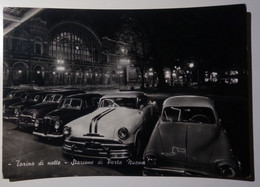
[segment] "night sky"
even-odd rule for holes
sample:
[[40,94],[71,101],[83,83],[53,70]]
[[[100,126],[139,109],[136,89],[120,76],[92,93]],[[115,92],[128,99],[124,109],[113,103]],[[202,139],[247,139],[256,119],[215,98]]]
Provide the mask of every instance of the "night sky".
[[194,58],[203,63],[207,64],[207,67],[213,70],[217,67],[221,68],[238,66],[243,69],[247,68],[246,63],[246,9],[245,5],[234,5],[230,6],[223,6],[200,8],[166,9],[156,10],[105,10],[53,9],[46,9],[37,16],[47,22],[49,28],[62,21],[69,20],[73,20],[82,23],[90,28],[100,37],[108,36],[110,38],[115,39],[115,35],[120,29],[124,23],[124,17],[134,17],[144,27],[147,32],[157,39],[156,45],[158,50],[162,50],[162,59],[167,64],[177,59]]

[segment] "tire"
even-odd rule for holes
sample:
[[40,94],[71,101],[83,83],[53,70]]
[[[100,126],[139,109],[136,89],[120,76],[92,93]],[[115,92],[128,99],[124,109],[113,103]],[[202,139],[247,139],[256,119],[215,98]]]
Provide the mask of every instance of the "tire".
[[229,165],[223,165],[218,167],[219,171],[219,172],[222,177],[231,178],[235,177],[237,174],[237,173],[234,167],[233,167]]

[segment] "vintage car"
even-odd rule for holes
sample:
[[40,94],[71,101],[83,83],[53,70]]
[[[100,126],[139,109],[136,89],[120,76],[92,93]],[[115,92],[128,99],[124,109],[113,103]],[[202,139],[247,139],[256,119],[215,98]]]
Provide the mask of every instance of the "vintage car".
[[16,90],[18,90],[18,88],[12,87],[3,87],[3,92],[2,90],[3,98],[9,97],[8,96],[9,94]]
[[238,174],[240,166],[239,162],[235,158],[230,145],[226,132],[221,124],[217,114],[212,100],[206,97],[198,96],[192,96],[176,96],[166,99],[163,104],[161,115],[153,131],[150,139],[144,153],[145,165],[143,172],[146,175],[186,175],[195,176],[224,177],[234,177]]
[[145,146],[145,142],[147,143],[156,121],[157,111],[156,102],[149,102],[148,98],[143,92],[119,92],[117,93],[109,94],[102,97],[100,100],[98,109],[91,113],[75,120],[67,124],[64,128],[64,133],[66,137],[64,141],[63,150],[64,155],[69,156],[87,158],[110,159],[118,159],[137,158],[142,155]]
[[3,99],[3,118],[6,119],[12,119],[11,113],[12,114],[13,114],[13,110],[12,105],[19,103],[28,101],[34,97],[34,93],[39,92],[36,90],[28,90],[18,89],[16,90],[12,90],[12,91],[8,93],[7,97]]
[[47,93],[42,91],[38,91],[36,92],[30,93],[30,94],[26,99],[26,100],[16,103],[10,105],[9,108],[8,112],[5,112],[4,119],[12,119],[17,120],[22,110],[25,108],[42,102],[46,94]]
[[81,94],[77,94],[66,97],[61,103],[58,108],[58,109],[52,111],[45,115],[42,120],[38,120],[38,118],[35,122],[35,128],[33,132],[33,134],[41,138],[63,138],[63,127],[69,122],[82,116],[92,112],[97,108],[99,100],[102,96],[99,94],[85,93]]
[[60,89],[58,90],[54,90],[46,92],[46,95],[42,103],[40,103],[27,107],[21,111],[21,113],[18,118],[17,123],[18,127],[22,129],[25,128],[34,128],[35,121],[36,119],[41,120],[45,115],[53,110],[57,109],[57,108],[62,101],[63,98],[70,95],[81,93],[85,93],[84,91],[78,90],[64,90]]

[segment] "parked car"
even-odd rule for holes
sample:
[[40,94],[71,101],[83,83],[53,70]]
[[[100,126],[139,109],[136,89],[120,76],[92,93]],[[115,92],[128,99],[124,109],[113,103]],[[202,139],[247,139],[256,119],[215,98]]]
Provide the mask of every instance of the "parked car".
[[78,90],[62,90],[58,89],[60,90],[54,90],[46,92],[46,95],[42,103],[40,103],[24,108],[19,116],[17,123],[19,128],[25,128],[29,127],[30,128],[34,128],[35,121],[36,119],[41,120],[45,115],[53,110],[57,109],[63,98],[70,95],[81,93],[85,93],[84,91]]
[[20,89],[18,90],[13,90],[10,92],[9,93],[6,98],[3,99],[3,118],[6,119],[10,119],[10,116],[13,112],[13,110],[11,106],[17,103],[25,102],[33,98],[33,94],[39,91],[33,90],[24,90]]
[[63,127],[69,122],[82,116],[92,112],[97,108],[99,100],[102,96],[99,94],[90,94],[84,93],[82,94],[77,94],[66,97],[61,103],[58,108],[58,109],[52,111],[45,115],[42,120],[38,120],[38,118],[35,122],[35,128],[33,132],[33,134],[39,137],[44,138],[63,138]]
[[145,175],[171,175],[175,174],[200,176],[223,177],[234,177],[238,174],[240,166],[239,162],[236,160],[224,128],[220,123],[213,101],[207,97],[197,96],[175,96],[165,100],[163,104],[161,115],[154,129],[148,144],[144,153],[145,164],[144,171],[143,169]]
[[106,159],[124,159],[137,157],[142,154],[143,147],[148,140],[154,126],[153,119],[155,121],[157,108],[155,103],[149,102],[148,97],[141,92],[119,92],[117,93],[109,94],[102,97],[100,100],[98,109],[91,113],[75,120],[67,124],[64,128],[64,133],[66,137],[64,141],[63,149],[63,153],[68,156],[69,155],[79,157]]
[[19,90],[17,88],[11,87],[3,87],[3,92],[2,90],[3,98],[5,98],[9,95],[8,94],[15,90]]
[[25,108],[42,102],[46,94],[47,93],[42,91],[38,91],[36,92],[30,93],[26,100],[16,103],[10,105],[9,108],[8,112],[5,113],[4,118],[7,119],[12,119],[17,120],[22,110]]

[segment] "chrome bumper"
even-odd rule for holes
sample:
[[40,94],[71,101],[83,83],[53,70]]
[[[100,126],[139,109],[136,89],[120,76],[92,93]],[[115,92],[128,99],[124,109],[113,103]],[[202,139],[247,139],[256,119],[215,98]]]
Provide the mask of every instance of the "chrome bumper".
[[49,138],[61,138],[65,135],[61,134],[56,134],[58,135],[50,134],[46,134],[33,131],[33,134],[40,137]]
[[15,120],[19,119],[17,118],[19,117],[11,116],[3,116],[3,119],[10,120],[14,119]]
[[101,143],[97,141],[93,140],[91,140],[88,142],[77,142],[73,141],[65,140],[63,147],[63,153],[66,154],[73,156],[85,158],[109,159],[127,159],[131,157],[132,156],[133,144],[129,144],[113,143],[114,144],[108,143]]
[[33,127],[34,127],[35,119],[33,119],[31,115],[25,115],[21,114],[19,117],[18,121],[18,125],[26,126]]

